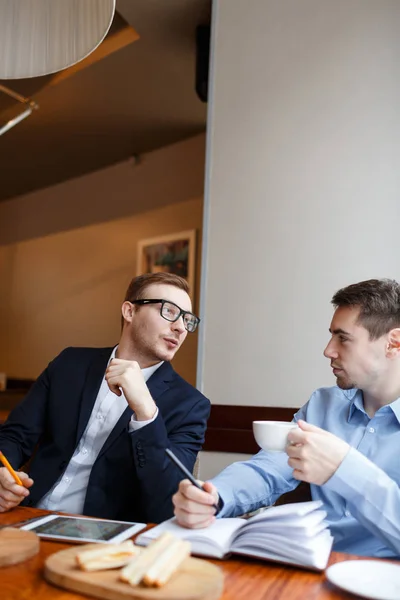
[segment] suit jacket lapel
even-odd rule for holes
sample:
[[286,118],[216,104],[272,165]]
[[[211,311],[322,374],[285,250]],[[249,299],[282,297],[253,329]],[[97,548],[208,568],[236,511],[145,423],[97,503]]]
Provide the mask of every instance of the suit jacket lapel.
[[[164,362],[150,378],[146,383],[154,401],[157,405],[157,400],[165,390],[169,388],[169,383],[174,375],[174,371],[170,363]],[[126,428],[133,413],[131,408],[127,407],[108,437],[101,450],[98,458],[104,454],[111,445]]]
[[147,382],[147,386],[152,396],[153,400],[157,403],[158,398],[169,386],[169,382],[172,380],[175,373],[170,363],[168,362],[164,362],[155,373],[151,376]]
[[112,348],[106,348],[102,350],[101,348],[89,367],[87,377],[84,386],[81,403],[76,438],[76,443],[77,445],[83,434],[88,422],[96,400],[99,389],[103,379],[104,375],[112,350]]

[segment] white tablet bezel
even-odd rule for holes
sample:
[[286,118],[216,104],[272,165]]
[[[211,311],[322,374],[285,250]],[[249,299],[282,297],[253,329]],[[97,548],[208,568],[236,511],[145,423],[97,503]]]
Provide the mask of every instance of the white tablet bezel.
[[[34,531],[40,538],[57,541],[80,543],[119,543],[131,537],[148,526],[144,523],[131,523],[124,521],[104,519],[99,519],[83,516],[59,514],[51,514],[22,526],[19,529]],[[130,525],[126,530],[116,535],[108,540],[102,540],[90,538],[84,538],[37,532],[36,528],[57,518],[76,519],[90,521],[94,521],[99,523],[104,522],[119,524]]]

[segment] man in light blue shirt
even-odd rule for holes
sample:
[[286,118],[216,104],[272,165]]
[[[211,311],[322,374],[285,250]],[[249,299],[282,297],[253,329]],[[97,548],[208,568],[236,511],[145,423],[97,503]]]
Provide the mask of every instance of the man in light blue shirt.
[[392,280],[371,280],[351,285],[338,291],[331,300],[336,309],[330,327],[331,338],[323,353],[330,361],[338,386],[318,389],[294,417],[300,428],[289,431],[286,452],[273,453],[262,451],[247,461],[232,464],[211,481],[204,484],[204,491],[197,489],[184,479],[173,499],[177,520],[186,527],[205,527],[215,519],[213,504],[217,502],[221,508],[218,517],[236,516],[273,503],[280,495],[293,489],[302,481],[310,483],[312,498],[323,500],[334,542],[334,550],[375,557],[400,557],[400,284]]

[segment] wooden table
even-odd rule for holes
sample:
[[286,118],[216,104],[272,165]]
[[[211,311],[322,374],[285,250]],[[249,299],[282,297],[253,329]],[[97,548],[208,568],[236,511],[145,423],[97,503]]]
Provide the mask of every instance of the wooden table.
[[[251,559],[231,559],[224,561],[212,561],[223,570],[225,577],[224,592],[220,600],[337,600],[341,599],[354,600],[355,596],[342,592],[330,585],[322,574]],[[48,584],[42,577],[42,570],[45,558],[52,553],[72,546],[67,544],[41,540],[40,554],[16,566],[0,568],[0,600],[86,600],[87,596],[68,592]],[[48,512],[32,508],[17,508],[7,513],[0,514],[0,525],[12,524]],[[338,553],[332,553],[330,564],[359,557]]]

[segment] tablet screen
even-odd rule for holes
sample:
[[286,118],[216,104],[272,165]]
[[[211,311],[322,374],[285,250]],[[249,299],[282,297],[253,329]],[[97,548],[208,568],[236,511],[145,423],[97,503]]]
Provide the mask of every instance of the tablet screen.
[[61,539],[59,538],[81,541],[102,542],[121,541],[130,537],[145,527],[145,524],[138,523],[91,519],[82,517],[76,517],[52,515],[30,525],[23,527],[28,528],[40,536]]
[[112,538],[131,527],[129,524],[114,523],[62,517],[59,517],[49,522],[37,526],[34,531],[38,534],[57,535],[78,538],[87,538],[104,541],[108,541]]

